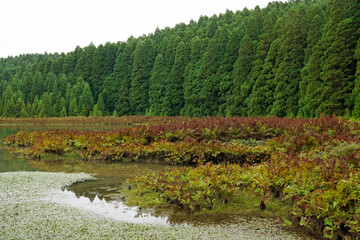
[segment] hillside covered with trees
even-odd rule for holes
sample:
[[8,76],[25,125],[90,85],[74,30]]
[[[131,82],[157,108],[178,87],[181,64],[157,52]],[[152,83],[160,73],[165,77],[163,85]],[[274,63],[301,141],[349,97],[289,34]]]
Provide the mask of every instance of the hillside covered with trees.
[[126,42],[108,43],[97,46],[91,44],[83,48],[78,47],[73,51],[66,54],[29,54],[0,59],[0,117],[39,117],[123,115],[206,116],[241,116],[316,117],[321,113],[345,116],[360,117],[360,4],[358,0],[292,0],[288,2],[273,2],[263,9],[257,7],[253,10],[231,11],[209,17],[203,16],[188,24],[180,23],[173,28],[157,29],[152,34],[136,38],[130,37]]

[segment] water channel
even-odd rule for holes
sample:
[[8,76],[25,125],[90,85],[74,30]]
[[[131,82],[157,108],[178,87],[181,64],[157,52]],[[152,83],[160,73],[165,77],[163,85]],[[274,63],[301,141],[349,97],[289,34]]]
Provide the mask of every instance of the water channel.
[[[239,216],[226,214],[218,214],[195,216],[176,209],[157,210],[151,209],[141,209],[137,207],[131,207],[124,204],[124,197],[121,193],[125,187],[124,181],[130,177],[138,176],[153,172],[158,172],[164,169],[172,167],[167,165],[150,163],[108,163],[95,161],[91,162],[86,162],[76,158],[60,159],[55,159],[30,160],[26,161],[12,155],[5,150],[4,145],[0,145],[0,172],[25,171],[71,172],[84,172],[93,174],[97,180],[77,183],[60,191],[60,190],[49,193],[49,200],[61,204],[85,210],[118,220],[134,223],[144,223],[165,225],[182,224],[209,224],[230,223],[234,221],[239,221]],[[72,126],[61,125],[31,126],[27,125],[21,126],[7,126],[0,126],[0,139],[8,135],[14,134],[20,130],[32,131],[37,130],[62,129],[91,130],[103,130],[107,128],[114,129],[114,126],[104,126],[98,127],[86,125]],[[309,238],[302,234],[306,240]],[[241,220],[246,222],[246,217]],[[298,236],[300,233],[293,233]]]

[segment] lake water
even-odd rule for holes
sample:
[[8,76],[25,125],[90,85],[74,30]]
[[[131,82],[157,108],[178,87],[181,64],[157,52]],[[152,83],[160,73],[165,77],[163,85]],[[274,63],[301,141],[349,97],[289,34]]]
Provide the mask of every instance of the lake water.
[[[196,216],[187,213],[176,208],[157,211],[153,209],[140,209],[137,207],[129,207],[124,204],[124,197],[121,193],[125,187],[124,183],[127,178],[146,174],[152,172],[158,172],[164,169],[171,168],[171,166],[151,163],[110,163],[94,161],[92,162],[86,162],[76,158],[60,159],[55,158],[53,159],[30,160],[26,161],[15,157],[10,154],[4,149],[5,145],[0,145],[0,172],[21,171],[74,172],[84,172],[93,174],[98,180],[77,183],[60,191],[54,191],[49,193],[49,200],[57,203],[74,207],[92,212],[121,221],[136,223],[145,223],[165,225],[180,224],[209,224],[230,223],[236,221],[240,221],[247,222],[247,218],[226,214],[215,214]],[[99,127],[86,125],[72,126],[61,125],[31,126],[27,125],[21,126],[0,126],[0,138],[9,135],[14,134],[20,130],[32,131],[37,130],[62,129],[91,130],[96,130],[113,129],[115,126],[103,126]],[[298,238],[301,234],[305,239],[309,238],[302,233],[294,233]],[[270,222],[274,223],[275,219],[269,219]],[[253,218],[248,218],[249,221],[253,222]]]
[[[135,223],[145,223],[166,225],[171,224],[167,216],[161,216],[152,209],[142,209],[126,206],[123,202],[123,197],[121,194],[125,180],[131,177],[138,176],[152,172],[157,172],[170,167],[166,165],[142,163],[111,163],[92,161],[94,162],[85,162],[78,158],[60,159],[45,159],[40,161],[36,160],[30,160],[26,161],[12,155],[4,149],[5,145],[0,145],[0,172],[25,171],[74,172],[84,172],[94,174],[97,180],[78,183],[60,191],[55,191],[49,194],[49,200],[62,204],[90,211],[107,217],[111,217],[115,219]],[[52,125],[48,126],[0,126],[0,138],[16,133],[20,130],[30,131],[68,128],[79,130],[94,130],[94,127],[84,126],[75,126]],[[96,127],[96,130],[102,130],[112,127],[106,126]]]

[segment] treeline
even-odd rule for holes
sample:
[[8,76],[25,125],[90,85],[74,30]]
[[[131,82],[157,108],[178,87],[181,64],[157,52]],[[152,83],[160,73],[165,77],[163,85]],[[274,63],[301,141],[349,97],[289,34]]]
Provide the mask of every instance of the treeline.
[[181,23],[172,28],[158,29],[152,34],[136,38],[130,37],[126,42],[108,43],[96,47],[92,44],[84,48],[78,47],[70,53],[23,55],[0,59],[0,117],[36,117],[125,115],[204,116],[214,115],[223,116],[263,116],[272,115],[282,117],[288,116],[315,117],[321,113],[360,117],[360,4],[358,0],[297,0],[286,2],[273,2],[263,9],[257,7],[253,10],[231,11],[212,17],[202,16],[196,21],[192,21],[188,24]]

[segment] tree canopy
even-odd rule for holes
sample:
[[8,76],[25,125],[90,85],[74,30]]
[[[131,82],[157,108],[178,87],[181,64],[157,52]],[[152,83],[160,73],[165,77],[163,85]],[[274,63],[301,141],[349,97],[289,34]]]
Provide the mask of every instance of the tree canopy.
[[315,117],[322,114],[360,117],[360,9],[359,0],[293,0],[286,2],[270,2],[267,7],[233,12],[229,10],[222,14],[210,16],[202,16],[196,21],[192,20],[188,24],[180,23],[172,28],[158,29],[153,33],[136,38],[130,37],[127,41],[77,47],[70,53],[36,54],[26,54],[14,57],[0,58],[0,117],[38,117],[126,115],[205,116],[246,116]]

